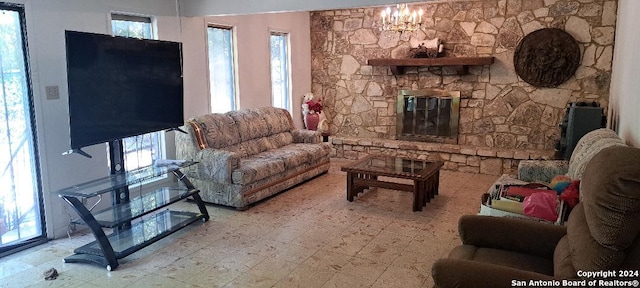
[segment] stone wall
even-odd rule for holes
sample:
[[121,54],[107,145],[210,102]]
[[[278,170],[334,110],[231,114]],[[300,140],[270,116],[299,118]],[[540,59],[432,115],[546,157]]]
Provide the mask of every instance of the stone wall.
[[[331,132],[333,136],[375,139],[395,139],[396,96],[400,89],[435,89],[460,90],[462,95],[458,144],[493,149],[522,149],[552,151],[561,134],[558,126],[564,116],[566,105],[574,101],[596,101],[606,108],[608,103],[617,1],[603,0],[481,0],[477,1],[434,1],[410,4],[411,9],[421,8],[425,11],[423,29],[412,33],[380,31],[380,12],[386,7],[369,7],[354,9],[312,12],[311,17],[312,68],[312,93],[322,96]],[[582,54],[581,64],[573,77],[556,88],[540,88],[531,86],[517,77],[513,65],[514,50],[521,39],[530,32],[546,27],[564,29],[578,41]],[[367,66],[367,58],[408,58],[411,37],[419,40],[439,37],[445,43],[445,56],[494,56],[496,60],[492,65],[470,67],[469,75],[458,76],[454,67],[417,67],[405,69],[405,75],[392,75],[388,66]]]

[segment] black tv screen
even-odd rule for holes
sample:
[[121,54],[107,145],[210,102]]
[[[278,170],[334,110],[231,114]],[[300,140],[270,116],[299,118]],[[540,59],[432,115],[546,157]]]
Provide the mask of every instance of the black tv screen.
[[70,126],[71,148],[76,149],[91,145],[156,131],[178,127],[183,124],[183,81],[182,77],[181,44],[176,42],[138,39],[72,31],[65,31],[66,47]]

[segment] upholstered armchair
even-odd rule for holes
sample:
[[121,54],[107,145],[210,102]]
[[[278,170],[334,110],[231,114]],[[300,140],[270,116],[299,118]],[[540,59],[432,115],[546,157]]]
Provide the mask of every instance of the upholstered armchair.
[[581,193],[582,201],[573,209],[565,226],[560,226],[519,219],[471,215],[462,217],[459,222],[459,231],[462,244],[451,251],[448,258],[436,261],[431,269],[436,287],[512,287],[514,281],[549,280],[582,279],[577,271],[597,271],[640,270],[640,149],[624,146],[614,146],[604,149],[595,155],[587,165],[582,178]]

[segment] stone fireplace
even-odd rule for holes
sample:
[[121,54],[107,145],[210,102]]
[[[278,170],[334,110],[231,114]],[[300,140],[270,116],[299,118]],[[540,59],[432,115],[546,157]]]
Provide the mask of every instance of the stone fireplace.
[[430,89],[423,90],[400,90],[397,97],[396,130],[396,138],[400,140],[418,141],[457,144],[460,98],[460,91],[449,91]]
[[[368,154],[398,155],[421,159],[442,159],[445,163],[444,169],[500,175],[516,169],[520,160],[551,157],[560,138],[560,125],[569,102],[596,102],[607,111],[616,19],[617,0],[459,0],[453,1],[436,0],[412,3],[412,8],[424,10],[422,28],[409,34],[379,30],[380,16],[383,7],[368,7],[311,12],[311,54],[312,92],[322,98],[336,158],[358,159]],[[580,46],[581,60],[575,75],[554,88],[533,86],[519,78],[515,71],[513,59],[517,45],[524,36],[543,28],[559,28],[573,36]],[[398,90],[420,91],[429,89],[460,92],[457,136],[450,136],[455,142],[430,143],[417,138],[406,141],[398,126],[398,120],[404,121],[404,116],[398,116]],[[469,66],[465,73],[458,73],[454,66],[406,66],[401,73],[393,73],[391,66],[369,65],[370,59],[408,59],[413,42],[438,38],[444,43],[443,57],[495,57],[492,64]],[[414,96],[413,101],[428,103],[438,100]],[[440,126],[422,126],[439,131]]]

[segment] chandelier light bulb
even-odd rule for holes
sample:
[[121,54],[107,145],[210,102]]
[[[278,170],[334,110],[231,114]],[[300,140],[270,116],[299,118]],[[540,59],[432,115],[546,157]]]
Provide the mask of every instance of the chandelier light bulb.
[[421,28],[422,21],[422,17],[425,12],[421,9],[417,10],[415,9],[411,10],[407,4],[396,4],[396,9],[393,10],[389,7],[381,11],[382,25],[380,29],[382,31],[394,31],[402,33],[406,31],[412,32]]

